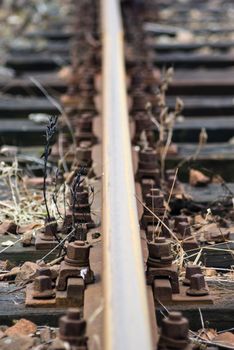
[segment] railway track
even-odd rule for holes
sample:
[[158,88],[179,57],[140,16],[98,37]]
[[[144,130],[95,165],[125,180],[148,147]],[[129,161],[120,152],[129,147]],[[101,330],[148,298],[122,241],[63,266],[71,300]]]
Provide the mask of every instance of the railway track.
[[[143,1],[77,1],[52,2],[55,6],[46,23],[41,20],[40,26],[32,31],[29,26],[21,35],[24,40],[8,47],[3,73],[0,77],[1,97],[0,151],[1,223],[0,324],[6,326],[0,339],[0,348],[45,349],[226,349],[233,348],[233,215],[233,85],[233,6],[231,1],[183,1]],[[16,328],[10,327],[15,319],[21,319]],[[29,329],[22,323],[22,319],[29,320]]]

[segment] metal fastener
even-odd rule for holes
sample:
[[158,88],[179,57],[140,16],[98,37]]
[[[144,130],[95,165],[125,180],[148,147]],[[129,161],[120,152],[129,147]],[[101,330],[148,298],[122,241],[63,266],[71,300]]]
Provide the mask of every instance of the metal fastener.
[[207,285],[206,285],[204,276],[201,274],[194,274],[196,275],[192,275],[190,281],[190,287],[186,292],[187,295],[192,296],[204,296],[209,294],[209,291]]
[[198,274],[202,274],[201,267],[197,265],[195,265],[189,264],[186,268],[186,272],[184,280],[183,279],[183,284],[186,285],[190,286],[191,278],[193,275]]
[[61,317],[59,321],[59,333],[60,337],[62,340],[67,342],[72,345],[80,346],[84,346],[85,350],[87,345],[86,328],[86,322],[82,317],[81,311],[80,310],[75,308],[71,308],[70,310],[69,308],[66,315]]
[[179,312],[170,312],[167,317],[163,319],[162,323],[161,336],[160,334],[159,344],[158,348],[161,350],[162,349],[186,349],[189,344],[188,331],[189,333],[189,324],[187,319],[183,317],[181,313]]
[[33,288],[34,289],[32,294],[33,298],[38,299],[49,299],[54,297],[55,295],[55,293],[52,287],[52,282],[51,277],[43,275],[39,275],[41,276],[36,277],[34,281]]

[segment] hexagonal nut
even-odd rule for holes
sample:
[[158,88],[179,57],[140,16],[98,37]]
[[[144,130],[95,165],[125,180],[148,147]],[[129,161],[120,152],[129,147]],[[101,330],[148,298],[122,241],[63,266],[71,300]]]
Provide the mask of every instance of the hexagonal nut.
[[65,261],[69,263],[69,262],[74,261],[74,262],[79,264],[82,266],[88,266],[89,264],[89,260],[90,248],[91,246],[83,241],[76,241],[68,244],[67,249],[67,256],[65,257]]
[[34,283],[34,291],[41,292],[43,292],[47,290],[51,290],[52,288],[52,282],[50,277],[48,276],[46,276],[42,275],[44,276],[39,276],[35,278]]
[[167,257],[171,256],[171,244],[169,240],[165,240],[167,239],[164,237],[157,237],[154,242],[152,242],[148,243],[148,245],[149,257],[153,259],[160,259],[163,257]]
[[68,309],[67,313],[66,315],[61,317],[59,321],[59,330],[60,338],[65,341],[70,341],[71,343],[75,342],[81,338],[85,336],[86,330],[86,321],[82,318],[81,313],[79,309],[71,308],[73,309]]
[[182,316],[183,315],[179,312],[170,312],[167,317],[163,319],[162,324],[162,335],[166,337],[171,339],[178,340],[184,339],[184,340],[188,339],[189,325],[188,320]]

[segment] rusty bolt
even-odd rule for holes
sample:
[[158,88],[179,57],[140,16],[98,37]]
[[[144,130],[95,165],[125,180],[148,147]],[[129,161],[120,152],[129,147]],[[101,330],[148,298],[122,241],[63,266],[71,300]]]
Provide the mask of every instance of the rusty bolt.
[[171,263],[173,259],[173,257],[171,253],[171,244],[169,240],[168,239],[167,241],[165,237],[157,237],[154,242],[150,242],[148,243],[148,247],[149,255],[147,263],[149,266],[153,266],[158,263],[164,266],[167,265],[165,266],[171,265]]
[[88,227],[87,223],[82,223],[75,226],[75,232],[74,236],[77,237],[77,240],[84,241],[88,240],[87,239]]
[[160,337],[159,344],[159,348],[162,349],[164,344],[165,348],[169,348],[184,349],[189,343],[188,335],[189,329],[189,324],[187,319],[183,317],[181,313],[179,312],[170,312],[168,316],[169,317],[164,318],[162,322],[161,336]]
[[147,148],[139,151],[139,162],[138,167],[137,176],[140,180],[140,181],[144,178],[152,178],[158,183],[159,181],[160,173],[157,160],[157,151],[152,148],[149,147]]
[[51,278],[52,274],[51,269],[45,266],[46,267],[42,266],[39,266],[36,272],[36,276],[47,276]]
[[136,92],[132,97],[132,109],[135,110],[145,110],[145,107],[148,101],[148,98],[146,94],[139,91],[140,92]]
[[80,81],[79,83],[79,87],[81,91],[90,91],[94,90],[94,81],[92,80],[87,80],[85,81]]
[[33,288],[34,290],[32,296],[36,299],[48,299],[53,298],[55,294],[53,289],[52,288],[52,282],[51,277],[43,275],[39,275],[39,276],[35,278]]
[[84,187],[81,183],[80,185],[76,187],[76,192],[79,193],[84,192],[86,188],[87,187]]
[[197,265],[193,265],[191,264],[186,267],[186,272],[185,277],[183,281],[184,286],[185,285],[188,285],[189,287],[190,283],[191,277],[196,274],[202,274],[201,267]]
[[146,163],[152,163],[154,166],[155,167],[157,163],[157,151],[150,147],[144,149],[139,152],[139,161],[145,164]]
[[81,311],[78,309],[72,308],[68,310],[66,315],[61,317],[59,321],[59,334],[61,339],[71,344],[72,345],[76,345],[85,346],[87,342],[86,331],[86,321],[82,318]]
[[159,196],[161,193],[159,188],[151,188],[149,192],[151,196]]
[[73,107],[65,107],[65,110],[67,115],[71,121],[72,123],[73,119],[73,117],[76,122],[77,120],[77,115],[78,111],[77,108]]
[[145,178],[147,179],[142,179],[141,185],[142,191],[143,196],[146,196],[149,192],[150,194],[150,190],[155,187],[155,180],[151,179],[149,179]]
[[182,222],[187,222],[188,224],[188,217],[184,215],[178,215],[180,216],[176,216],[174,220],[174,226],[177,231],[178,224]]
[[164,206],[164,197],[160,192],[158,189],[154,188],[152,189],[151,189],[149,194],[147,194],[145,198],[146,204],[147,207],[156,209],[159,208],[163,208]]
[[204,296],[209,294],[209,292],[205,282],[205,279],[203,275],[198,273],[199,274],[192,275],[190,279],[190,287],[186,292],[187,295],[192,296]]
[[67,91],[67,95],[72,96],[76,95],[77,94],[79,90],[77,86],[73,84],[69,86]]
[[58,225],[55,218],[53,217],[49,218],[51,219],[46,218],[45,222],[45,226],[42,238],[44,240],[49,240],[53,239],[56,234],[57,234],[58,226]]
[[89,205],[89,195],[88,191],[84,191],[86,190],[83,191],[78,193],[77,195],[76,202],[77,206],[81,206],[80,207]]
[[164,237],[159,237],[155,239],[155,245],[153,257],[158,258],[162,258],[164,256],[169,256],[171,253],[171,249],[170,242]]
[[88,92],[88,94],[86,91],[82,91],[84,92],[80,93],[81,99],[79,104],[79,108],[82,109],[87,110],[91,110],[95,109],[95,107],[93,95]]
[[174,179],[176,172],[174,169],[168,169],[166,170],[166,174],[167,180],[169,177],[173,177]]
[[62,171],[60,170],[59,170],[56,177],[57,184],[58,184],[62,185],[64,182],[64,175]]
[[95,114],[95,112],[93,111],[83,111],[85,112],[81,111],[80,113],[80,117],[83,118],[87,118],[91,119],[94,118]]
[[179,222],[177,225],[177,231],[182,237],[191,236],[191,231],[190,224],[186,222]]
[[135,122],[135,129],[136,133],[140,133],[144,130],[147,130],[152,129],[152,123],[148,116],[143,113],[137,113],[134,118]]
[[[80,208],[84,207],[89,206],[89,192],[85,190],[83,186],[79,186],[76,188],[75,199],[75,203],[74,203],[76,207]],[[74,200],[73,195],[74,194],[70,193],[70,203],[72,206]]]
[[76,152],[76,159],[80,161],[88,161],[92,160],[92,154],[91,143],[87,141],[83,141],[82,143],[81,141],[79,147],[77,147]]
[[92,126],[93,122],[92,117],[91,117],[88,115],[82,115],[82,117],[77,120],[77,129],[78,127],[79,131],[84,132],[90,132],[91,134],[92,130]]
[[174,182],[174,180],[176,185],[176,182],[174,179],[174,176],[171,176],[167,178],[167,184],[170,189],[173,185]]
[[90,248],[91,246],[83,241],[76,241],[68,244],[67,249],[67,254],[65,257],[65,259],[66,263],[80,267],[85,267],[89,266],[89,258]]

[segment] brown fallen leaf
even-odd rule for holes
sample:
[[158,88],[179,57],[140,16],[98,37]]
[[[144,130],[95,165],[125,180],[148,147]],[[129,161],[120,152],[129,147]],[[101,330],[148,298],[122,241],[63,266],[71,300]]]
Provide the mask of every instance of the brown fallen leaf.
[[217,242],[215,243],[226,241],[224,240],[229,239],[230,234],[230,230],[222,227],[219,227],[219,225],[215,223],[211,223],[203,226],[199,229],[196,231],[196,235],[199,240],[203,242],[208,242],[212,241]]
[[38,228],[42,227],[42,225],[38,223],[29,223],[31,224],[23,225],[19,226],[18,229],[18,234],[23,234],[29,231],[31,231]]
[[210,178],[205,175],[201,172],[197,170],[193,169],[190,169],[189,178],[189,182],[191,186],[205,186],[210,182]]
[[37,329],[37,326],[33,323],[31,321],[24,319],[20,319],[20,320],[16,322],[16,324],[11,327],[10,327],[5,331],[5,335],[10,336],[18,335],[23,336],[29,335],[35,333]]
[[62,80],[66,79],[64,80],[68,80],[70,79],[72,74],[72,69],[70,68],[72,67],[66,66],[61,69],[60,70],[58,73],[58,77],[62,79]]
[[223,184],[224,182],[223,178],[219,175],[214,175],[212,179],[212,183],[217,184]]
[[234,346],[234,334],[230,332],[223,332],[225,333],[221,333],[217,335],[214,339],[215,342],[222,343],[223,345]]
[[206,225],[207,223],[207,221],[201,216],[203,215],[195,215],[194,220],[194,224],[199,225]]
[[14,279],[20,271],[20,267],[15,267],[11,269],[12,270],[6,273],[0,274],[0,281],[6,281]]
[[212,269],[206,268],[203,272],[204,275],[208,277],[213,277],[218,275],[217,271],[214,269]]
[[198,333],[202,339],[206,340],[211,341],[217,336],[217,334],[216,330],[207,328],[208,329],[199,330]]
[[20,271],[17,274],[15,281],[16,284],[20,284],[21,283],[29,280],[33,278],[35,275],[38,268],[38,265],[35,263],[28,261],[27,261],[20,267]]
[[5,332],[2,330],[0,330],[0,338],[1,340],[4,336],[5,338]]
[[17,232],[17,225],[12,221],[6,220],[1,224],[0,225],[0,235],[4,235],[9,233],[14,234],[18,233]]
[[169,147],[168,149],[168,153],[166,154],[171,155],[177,155],[178,153],[178,146],[176,144],[172,143]]

